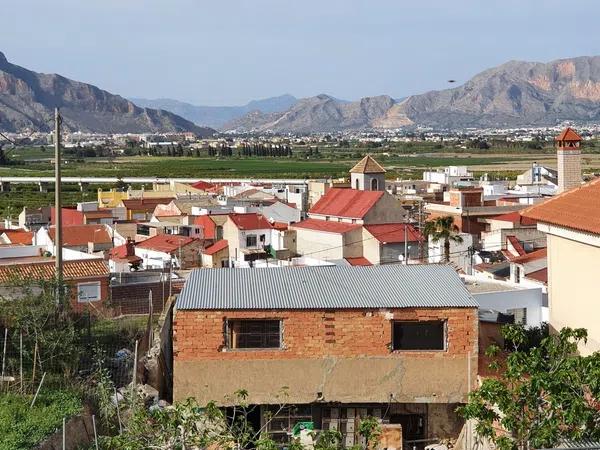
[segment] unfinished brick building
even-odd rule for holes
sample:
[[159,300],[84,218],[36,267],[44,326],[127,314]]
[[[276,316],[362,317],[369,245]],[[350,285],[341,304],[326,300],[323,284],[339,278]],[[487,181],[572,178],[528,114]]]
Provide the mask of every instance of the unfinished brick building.
[[402,423],[405,440],[413,441],[457,436],[462,423],[454,411],[457,405],[465,401],[469,390],[476,382],[477,358],[477,305],[455,272],[450,267],[387,265],[368,267],[308,267],[265,269],[196,270],[192,273],[177,302],[174,323],[174,396],[177,401],[193,396],[202,404],[212,400],[226,406],[232,402],[226,398],[239,389],[247,389],[250,403],[261,406],[257,424],[282,399],[278,395],[283,387],[288,387],[285,402],[292,405],[269,424],[268,429],[277,439],[284,441],[297,421],[313,420],[316,429],[339,429],[347,446],[356,443],[356,418],[373,415],[388,423]]

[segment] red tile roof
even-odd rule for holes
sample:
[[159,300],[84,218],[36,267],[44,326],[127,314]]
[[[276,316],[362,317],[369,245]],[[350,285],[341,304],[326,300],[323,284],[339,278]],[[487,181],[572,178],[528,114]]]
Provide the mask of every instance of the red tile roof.
[[507,222],[510,222],[514,224],[518,224],[522,226],[536,226],[537,221],[528,217],[523,217],[519,211],[515,211],[510,213],[500,215],[490,218],[490,220],[495,220]]
[[[108,232],[107,228],[103,225],[97,224],[89,224],[85,225],[79,225],[63,226],[62,231],[62,235],[63,245],[68,246],[81,246],[86,245],[90,242],[97,244],[107,244],[112,242],[112,239]],[[55,237],[55,227],[53,226],[48,229],[49,237],[54,241]]]
[[33,240],[34,233],[23,230],[5,230],[2,232],[0,231],[3,234],[7,237],[11,244],[15,244],[30,245],[32,244]]
[[169,197],[167,198],[146,198],[126,199],[122,200],[123,206],[129,210],[138,211],[153,212],[157,205],[162,204],[166,205],[170,203],[175,199]]
[[511,262],[515,263],[522,264],[526,263],[545,258],[547,257],[547,248],[542,248],[518,257],[513,258]]
[[339,222],[314,219],[309,218],[300,222],[296,223],[290,225],[291,228],[307,229],[331,233],[343,234],[361,227],[361,224],[355,224]]
[[239,230],[248,230],[267,229],[271,229],[272,227],[270,223],[263,215],[255,213],[233,213],[228,216]]
[[[512,236],[507,236],[507,239],[518,254],[517,258],[518,257],[522,256],[527,254],[525,250],[518,239],[514,236],[510,235]],[[514,255],[512,255],[513,257],[508,259],[514,260]]]
[[194,225],[197,225],[203,228],[203,233],[204,239],[216,239],[216,225],[214,221],[207,215],[202,215],[194,217]]
[[215,188],[215,185],[211,183],[200,180],[198,182],[191,184],[191,187],[201,190],[209,190]]
[[367,258],[363,257],[348,257],[344,259],[351,265],[354,266],[371,266],[373,265]]
[[548,271],[547,267],[533,272],[528,273],[525,278],[527,278],[546,283],[548,282]]
[[97,211],[89,211],[83,212],[84,216],[89,219],[90,217],[91,219],[98,218],[113,218],[114,216],[112,210],[99,210]]
[[[55,263],[53,258],[46,261],[40,262],[14,263],[10,265],[0,265],[0,282],[28,279],[31,280],[49,280],[55,277]],[[66,280],[72,279],[93,278],[108,277],[109,273],[109,269],[107,263],[100,259],[88,259],[84,260],[72,260],[63,262],[63,275]]]
[[405,227],[406,229],[406,235],[408,239],[408,242],[423,241],[423,236],[419,231],[415,229],[413,225],[401,223],[393,223],[391,224],[386,224],[364,225],[365,229],[379,241],[383,243],[403,243],[405,240]]
[[277,230],[282,231],[284,231],[288,229],[288,223],[275,221],[272,223],[272,227]]
[[[139,262],[143,259],[133,254],[130,250],[128,253],[128,244],[124,244],[113,248],[109,250],[108,254],[110,259],[117,260],[132,262]],[[130,244],[132,245],[132,250],[134,250],[134,244]]]
[[595,234],[600,234],[600,177],[582,186],[569,190],[542,203],[537,204],[522,211],[522,215],[531,219],[550,224],[590,233]]
[[332,188],[324,195],[319,200],[311,209],[309,213],[329,216],[362,219],[369,211],[381,198],[385,193],[382,191],[362,191],[353,189],[339,188]]
[[159,234],[136,244],[136,248],[141,248],[158,251],[160,252],[171,253],[178,250],[182,247],[186,246],[198,239],[184,236],[165,234]]
[[228,246],[228,241],[223,239],[221,239],[211,246],[210,246],[205,249],[204,249],[202,253],[206,255],[212,255],[218,252],[227,248]]
[[560,135],[555,138],[556,141],[580,141],[582,140],[581,136],[576,133],[571,127],[567,127],[562,131]]

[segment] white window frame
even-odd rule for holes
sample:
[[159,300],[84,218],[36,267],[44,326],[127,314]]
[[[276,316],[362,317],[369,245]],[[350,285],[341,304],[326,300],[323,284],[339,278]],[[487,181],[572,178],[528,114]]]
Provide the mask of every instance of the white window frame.
[[[102,300],[102,296],[101,283],[99,280],[94,282],[86,282],[77,284],[77,303],[88,303],[100,301]],[[89,294],[82,297],[82,288],[91,288],[93,287],[97,289],[93,296]]]

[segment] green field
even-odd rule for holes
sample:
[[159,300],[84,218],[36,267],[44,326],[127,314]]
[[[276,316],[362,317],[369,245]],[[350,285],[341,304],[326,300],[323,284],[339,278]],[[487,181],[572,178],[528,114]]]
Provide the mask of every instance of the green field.
[[[201,178],[305,178],[338,177],[346,176],[349,170],[358,159],[321,158],[317,159],[274,158],[228,158],[224,159],[185,157],[142,157],[122,157],[110,161],[98,158],[88,158],[84,162],[70,161],[63,168],[63,176],[168,177]],[[390,156],[376,155],[375,157],[386,167],[390,169],[390,176],[396,177],[393,172],[408,170],[421,171],[428,168],[436,168],[451,165],[508,165],[512,162],[530,162],[536,160],[536,156],[528,155],[478,155]],[[0,167],[0,176],[52,176],[54,166],[45,162],[25,162],[21,165]]]

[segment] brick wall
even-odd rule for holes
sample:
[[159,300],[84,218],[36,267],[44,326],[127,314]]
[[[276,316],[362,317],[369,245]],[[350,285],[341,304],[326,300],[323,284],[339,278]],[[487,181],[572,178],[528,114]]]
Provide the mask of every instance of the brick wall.
[[[374,310],[300,311],[294,310],[280,311],[198,311],[180,310],[176,312],[174,323],[174,349],[176,361],[195,361],[220,359],[225,360],[317,358],[328,357],[387,356],[393,357],[394,353],[410,354],[411,357],[440,358],[471,354],[477,356],[477,314],[474,308],[431,309],[419,308],[407,308],[392,310]],[[283,319],[283,349],[247,350],[233,350],[223,351],[224,341],[224,320],[237,318],[260,319]],[[447,320],[447,351],[428,351],[390,352],[392,336],[391,320]]]
[[103,310],[106,306],[106,304],[110,297],[108,276],[103,276],[101,277],[95,277],[83,279],[69,280],[65,280],[68,286],[71,299],[71,304],[74,311],[79,313],[87,311],[89,305],[85,302],[78,302],[78,283],[87,283],[100,282],[100,290],[101,300],[99,301],[90,302],[91,307],[96,310]]

